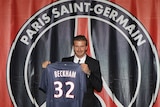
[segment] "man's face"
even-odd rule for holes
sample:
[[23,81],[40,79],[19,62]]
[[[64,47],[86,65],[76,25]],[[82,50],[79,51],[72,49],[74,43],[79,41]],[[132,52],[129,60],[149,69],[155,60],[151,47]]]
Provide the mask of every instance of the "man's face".
[[85,41],[79,40],[81,41],[74,41],[74,47],[73,45],[74,49],[75,55],[79,58],[83,57],[86,53],[87,50],[86,41]]

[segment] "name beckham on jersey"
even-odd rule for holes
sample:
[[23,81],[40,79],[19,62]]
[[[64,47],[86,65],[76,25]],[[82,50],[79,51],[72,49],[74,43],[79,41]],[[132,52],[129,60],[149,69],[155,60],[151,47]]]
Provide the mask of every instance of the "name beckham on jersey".
[[58,18],[60,19],[66,15],[67,17],[71,17],[70,16],[69,14],[73,14],[76,13],[81,15],[83,14],[87,15],[87,14],[92,12],[92,13],[96,15],[100,15],[104,17],[102,18],[106,18],[113,21],[114,23],[118,23],[123,29],[127,31],[129,35],[137,44],[137,46],[139,46],[143,45],[146,41],[143,36],[143,35],[140,30],[137,29],[135,24],[129,22],[132,20],[122,14],[116,10],[111,8],[106,5],[103,5],[97,2],[96,3],[96,4],[92,6],[91,3],[87,2],[83,2],[75,3],[67,2],[69,3],[66,3],[57,8],[55,4],[51,10],[51,12],[53,16],[49,16],[48,13],[44,13],[35,19],[35,21],[31,22],[28,28],[29,29],[26,29],[23,35],[22,37],[21,35],[20,41],[26,45],[32,45],[30,44],[33,38],[33,36],[35,36],[39,34],[38,32],[43,29],[47,27],[48,26],[52,23],[51,21],[51,17],[57,20],[55,20],[55,22],[58,21]]
[[54,74],[55,78],[60,77],[66,77],[75,78],[76,76],[76,71],[64,70],[56,70],[58,71],[54,71]]

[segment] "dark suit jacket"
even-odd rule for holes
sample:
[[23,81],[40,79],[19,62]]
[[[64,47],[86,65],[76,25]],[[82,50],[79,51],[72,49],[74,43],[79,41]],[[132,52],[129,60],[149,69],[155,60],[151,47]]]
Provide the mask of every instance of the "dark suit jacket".
[[[95,95],[94,94],[94,90],[98,91],[99,93],[102,89],[102,82],[100,68],[99,61],[92,58],[88,56],[87,55],[85,63],[88,64],[89,68],[91,72],[90,77],[89,75],[89,79],[88,76],[86,80],[87,84],[87,91],[84,95],[83,103],[83,107],[96,107],[98,99],[97,101],[97,99]],[[72,61],[73,63],[74,57],[75,56],[70,56],[72,57],[67,57],[62,59],[62,61]]]

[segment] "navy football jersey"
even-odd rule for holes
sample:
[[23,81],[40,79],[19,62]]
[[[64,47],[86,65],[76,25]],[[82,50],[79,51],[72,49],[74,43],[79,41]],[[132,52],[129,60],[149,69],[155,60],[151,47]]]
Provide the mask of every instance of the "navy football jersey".
[[82,105],[84,93],[86,90],[86,77],[83,71],[82,70],[80,65],[72,62],[58,62],[48,65],[47,67],[42,73],[40,85],[40,89],[42,89],[46,94],[46,103],[47,107],[82,107]]

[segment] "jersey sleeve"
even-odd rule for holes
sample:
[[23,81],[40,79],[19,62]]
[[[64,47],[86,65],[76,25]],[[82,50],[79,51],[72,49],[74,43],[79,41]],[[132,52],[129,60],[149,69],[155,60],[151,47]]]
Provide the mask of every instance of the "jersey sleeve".
[[47,72],[48,74],[48,69],[47,68],[43,70],[42,73],[40,81],[39,88],[40,89],[44,92],[46,93],[47,91],[48,83]]

